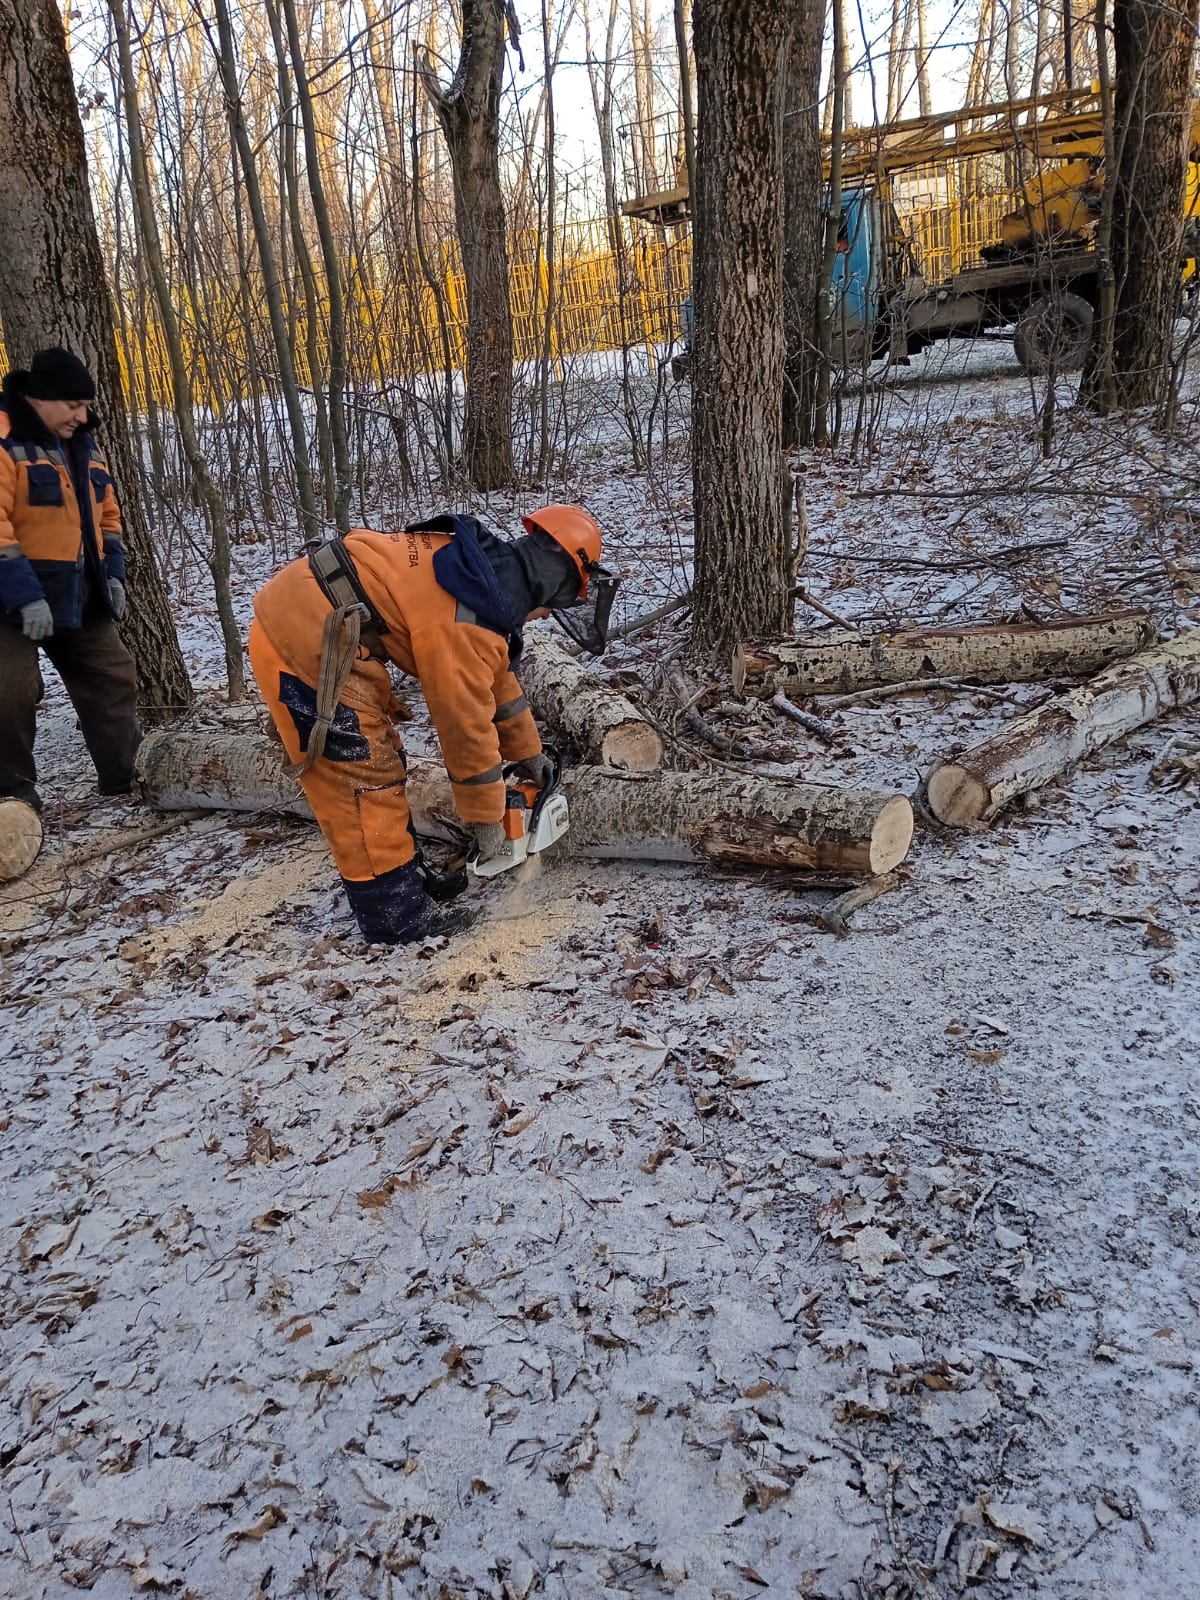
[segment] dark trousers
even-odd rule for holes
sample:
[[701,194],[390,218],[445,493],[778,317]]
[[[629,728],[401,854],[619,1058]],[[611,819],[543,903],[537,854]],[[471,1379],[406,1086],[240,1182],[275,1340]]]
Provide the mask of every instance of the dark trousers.
[[85,615],[83,627],[59,630],[39,644],[28,640],[18,628],[0,622],[0,796],[16,797],[38,805],[34,753],[36,710],[42,689],[39,666],[39,649],[44,651],[61,678],[73,704],[96,771],[100,793],[126,792],[132,783],[134,758],[141,736],[136,714],[136,675],[133,661],[110,618]]

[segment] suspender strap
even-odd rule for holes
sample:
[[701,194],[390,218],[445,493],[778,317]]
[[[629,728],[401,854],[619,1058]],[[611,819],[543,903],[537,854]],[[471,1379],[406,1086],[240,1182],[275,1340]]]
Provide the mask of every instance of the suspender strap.
[[353,563],[341,539],[334,538],[308,549],[309,567],[332,608],[324,623],[316,696],[316,718],[299,772],[303,775],[323,755],[330,727],[358,656],[360,645],[379,661],[388,659],[380,637],[388,629],[366,594]]
[[308,558],[311,570],[326,597],[335,609],[360,607],[365,630],[381,635],[389,630],[366,593],[353,562],[342,539],[335,538],[317,544],[308,551]]

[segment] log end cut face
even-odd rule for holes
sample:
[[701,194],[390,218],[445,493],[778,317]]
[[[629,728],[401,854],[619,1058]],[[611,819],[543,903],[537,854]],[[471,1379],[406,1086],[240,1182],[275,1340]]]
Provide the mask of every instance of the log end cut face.
[[927,799],[930,810],[939,823],[952,827],[966,827],[981,820],[990,803],[991,795],[986,783],[958,763],[948,762],[936,768],[929,776],[927,787]]
[[659,771],[663,758],[663,741],[658,731],[645,721],[635,720],[622,723],[606,732],[600,745],[600,755],[603,766],[634,773],[649,773]]
[[914,830],[914,813],[910,802],[905,796],[897,795],[890,798],[879,812],[870,836],[869,861],[871,874],[880,875],[890,872],[905,859],[911,846]]
[[0,800],[0,882],[12,881],[28,871],[38,856],[43,842],[43,826],[38,812],[30,805],[17,799],[8,798]]

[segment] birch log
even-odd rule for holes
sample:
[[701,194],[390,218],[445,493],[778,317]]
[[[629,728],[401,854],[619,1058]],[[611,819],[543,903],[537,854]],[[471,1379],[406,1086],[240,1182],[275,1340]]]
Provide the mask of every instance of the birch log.
[[15,798],[2,798],[0,802],[0,882],[11,881],[23,875],[33,864],[41,850],[43,839],[43,827],[40,816],[33,806]]
[[988,683],[1035,681],[1047,678],[1086,675],[1147,647],[1155,639],[1153,624],[1145,613],[1128,612],[1040,624],[999,624],[920,630],[884,635],[834,632],[760,644],[742,644],[734,653],[732,668],[735,691],[770,694],[789,690],[812,694],[831,694],[924,678],[956,678]]
[[1018,796],[1044,786],[1087,755],[1161,715],[1200,699],[1200,631],[1200,627],[1164,645],[1109,667],[1085,684],[1052,699],[951,760],[939,763],[927,778],[926,797],[935,818],[948,825],[965,826],[992,818]]
[[589,674],[584,667],[551,638],[540,638],[528,644],[519,669],[520,679],[535,713],[577,746],[587,760],[630,772],[656,771],[662,764],[663,743],[658,731],[645,721],[630,701]]
[[[571,770],[563,780],[572,813],[567,848],[586,857],[753,865],[768,868],[868,874],[887,872],[906,856],[914,829],[911,803],[903,795],[831,788],[752,777],[710,777],[687,773],[623,774],[607,768],[583,767]],[[156,730],[144,741],[137,760],[141,798],[162,809],[272,810],[300,816],[312,815],[280,747],[260,733],[171,729]],[[409,765],[408,798],[416,831],[427,838],[461,838],[447,777],[438,762],[414,760]]]

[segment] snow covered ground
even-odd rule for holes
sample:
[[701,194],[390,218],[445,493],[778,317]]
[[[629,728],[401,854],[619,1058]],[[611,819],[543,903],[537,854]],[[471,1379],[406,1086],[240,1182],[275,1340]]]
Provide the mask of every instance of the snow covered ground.
[[[164,819],[96,798],[72,716],[53,682],[40,728],[50,845],[30,876],[0,893],[4,1297],[0,1320],[0,1596],[227,1597],[752,1597],[1050,1596],[1054,1600],[1193,1600],[1200,1561],[1197,1352],[1200,1341],[1200,936],[1200,713],[1149,726],[986,832],[947,839],[919,833],[902,890],[859,912],[842,942],[815,925],[823,897],[779,878],[563,860],[485,890],[486,918],[445,950],[365,950],[314,831],[273,817]],[[811,591],[847,616],[926,620],[1148,603],[1167,632],[1198,621],[1197,445],[1061,414],[1056,454],[1043,464],[1028,382],[1007,374],[969,383],[954,349],[942,383],[884,395],[876,452],[812,460],[806,473]],[[908,789],[933,754],[971,740],[1046,692],[1038,685],[835,712],[847,753],[832,755],[765,709],[716,705],[709,715],[783,747],[773,770]],[[632,615],[685,586],[691,533],[689,473],[676,454],[636,476],[600,447],[560,492],[584,495],[613,537]],[[180,609],[197,680],[218,682],[219,642],[199,582]],[[634,688],[680,632],[669,625],[603,663]],[[239,551],[242,606],[264,569],[261,546]],[[527,497],[477,508],[504,532]]]

